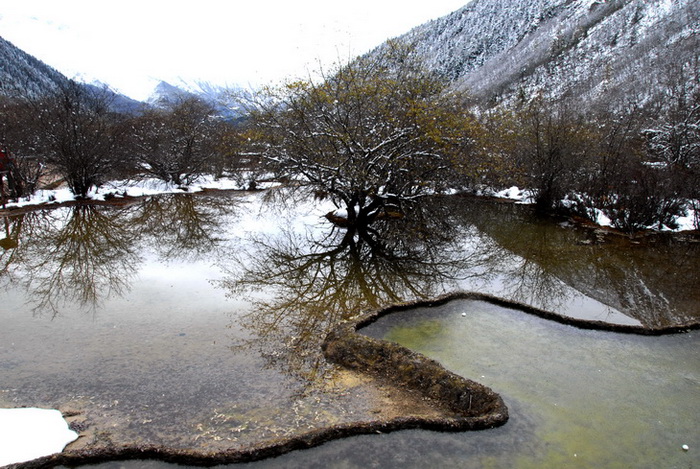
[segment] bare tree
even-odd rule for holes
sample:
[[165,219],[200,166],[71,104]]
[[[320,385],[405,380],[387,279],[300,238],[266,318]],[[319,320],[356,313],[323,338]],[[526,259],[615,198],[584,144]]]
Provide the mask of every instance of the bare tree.
[[586,140],[587,128],[583,120],[564,103],[538,96],[526,104],[517,113],[519,124],[517,131],[520,143],[516,151],[516,156],[528,176],[529,184],[535,191],[535,200],[537,211],[546,212],[555,209],[557,205],[574,186],[574,182],[589,156],[589,146]]
[[118,165],[117,155],[120,155],[121,133],[117,123],[120,116],[109,109],[114,95],[107,89],[86,86],[73,81],[69,81],[44,98],[32,103],[43,149],[44,160],[63,177],[71,190],[77,197],[85,197],[93,187],[98,187],[113,174]]
[[278,175],[293,180],[296,187],[331,199],[336,206],[347,210],[347,225],[367,226],[383,215],[405,212],[404,205],[424,195],[440,191],[461,178],[470,167],[469,159],[477,126],[476,121],[466,110],[464,93],[449,90],[445,81],[424,68],[420,60],[404,45],[394,44],[380,54],[363,57],[339,69],[319,83],[310,80],[291,83],[281,89],[271,90],[260,101],[258,110],[252,115],[258,130],[265,137],[260,148],[260,153]]
[[140,172],[179,185],[187,185],[202,174],[217,172],[217,156],[221,151],[220,144],[227,126],[217,115],[214,108],[198,98],[188,97],[178,100],[169,107],[149,109],[131,121],[131,147]]
[[34,122],[33,115],[27,105],[22,100],[0,97],[0,107],[3,117],[0,121],[0,152],[4,155],[0,157],[4,162],[2,170],[6,181],[5,194],[12,199],[16,199],[33,194],[43,170],[43,166],[40,156],[37,132],[31,130],[36,127]]
[[696,54],[690,61],[669,64],[660,84],[662,92],[659,115],[654,123],[646,132],[649,138],[649,143],[652,154],[662,162],[685,169],[696,168],[700,166],[700,55]]

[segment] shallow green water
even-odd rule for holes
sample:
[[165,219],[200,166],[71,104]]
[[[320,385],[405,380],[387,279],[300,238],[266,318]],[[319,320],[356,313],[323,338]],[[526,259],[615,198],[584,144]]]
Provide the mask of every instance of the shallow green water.
[[681,447],[686,444],[693,448],[696,456],[700,445],[700,339],[696,333],[662,337],[645,337],[579,330],[481,302],[456,301],[438,308],[417,310],[390,317],[367,329],[366,333],[394,341],[438,360],[451,370],[486,384],[501,394],[512,411],[514,420],[524,422],[522,432],[510,432],[510,439],[503,442],[505,446],[526,445],[528,451],[495,457],[488,454],[477,454],[485,466],[491,459],[500,467],[689,467],[696,459],[692,452],[684,452]]

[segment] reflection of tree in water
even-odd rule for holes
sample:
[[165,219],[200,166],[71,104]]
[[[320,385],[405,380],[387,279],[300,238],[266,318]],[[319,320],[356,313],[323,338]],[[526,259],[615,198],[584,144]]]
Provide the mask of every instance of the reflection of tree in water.
[[[475,209],[472,218],[476,225],[505,248],[522,258],[519,275],[514,271],[513,280],[520,278],[511,292],[513,298],[528,302],[526,296],[543,299],[549,294],[550,302],[557,297],[557,283],[562,282],[586,295],[637,319],[645,326],[662,326],[682,324],[700,317],[700,274],[697,268],[700,257],[700,246],[696,243],[678,242],[674,236],[656,235],[640,243],[621,237],[601,238],[602,234],[593,230],[559,226],[550,220],[536,220],[527,207],[508,204],[494,204],[492,210]],[[556,311],[556,302],[542,307]],[[485,202],[473,201],[476,207],[483,207]]]
[[530,258],[517,258],[507,272],[508,282],[502,294],[507,299],[530,305],[550,311],[560,312],[568,301],[571,292],[564,283],[558,280]]
[[82,307],[96,307],[100,300],[114,294],[121,294],[128,288],[134,265],[139,261],[133,246],[135,231],[123,214],[124,209],[105,210],[91,205],[79,205],[68,208],[34,212],[18,216],[16,224],[24,229],[14,256],[5,259],[4,271],[12,271],[30,293],[29,298],[35,312],[41,314],[47,312],[54,315],[58,313],[60,305],[73,302]]
[[253,332],[253,338],[238,345],[243,348],[256,347],[272,366],[283,369],[309,383],[326,371],[319,346],[331,328],[339,322],[364,310],[382,307],[397,302],[429,298],[456,288],[457,282],[471,275],[487,275],[497,253],[490,252],[488,242],[469,250],[464,250],[464,234],[467,229],[450,216],[448,207],[435,202],[431,208],[423,207],[408,220],[389,220],[374,224],[367,230],[334,228],[321,235],[310,232],[300,233],[285,230],[276,235],[251,239],[248,250],[238,253],[233,264],[224,267],[229,276],[219,284],[233,297],[249,296],[253,305],[251,312],[237,320],[242,327]]
[[[567,255],[560,240],[552,237],[551,222],[546,224],[526,223],[513,217],[506,217],[502,226],[494,226],[494,230],[485,230],[489,234],[505,248],[511,250],[514,254],[505,270],[507,281],[502,296],[510,300],[520,302],[550,311],[563,313],[570,302],[572,293],[570,286],[555,275],[556,271],[552,266],[562,262],[578,263],[576,259],[564,259]],[[475,221],[480,228],[484,230],[484,224],[478,223],[478,217]],[[516,251],[511,249],[514,244],[521,248]],[[498,220],[499,216],[493,217]]]
[[0,279],[9,276],[10,272],[9,266],[11,265],[13,260],[19,256],[17,248],[19,244],[18,241],[23,230],[24,220],[24,215],[17,216],[2,216],[4,230],[1,236],[0,243],[0,274]]
[[134,206],[132,223],[153,240],[154,246],[163,259],[195,259],[200,255],[214,249],[221,241],[222,225],[228,216],[235,212],[236,205],[232,198],[219,195],[214,196],[182,194],[166,195],[144,199]]
[[0,236],[0,247],[5,251],[13,249],[17,247],[17,228],[16,223],[10,223],[10,217],[4,216],[1,218],[3,219],[4,231]]
[[7,283],[19,284],[27,290],[29,302],[36,314],[58,314],[61,307],[70,305],[95,311],[102,301],[114,295],[122,295],[127,291],[142,260],[141,241],[150,240],[163,259],[195,256],[215,248],[225,215],[236,208],[229,197],[196,197],[189,195],[147,198],[129,205],[116,207],[84,205],[29,212],[7,218],[7,232],[15,244],[13,248],[0,251],[0,276]]

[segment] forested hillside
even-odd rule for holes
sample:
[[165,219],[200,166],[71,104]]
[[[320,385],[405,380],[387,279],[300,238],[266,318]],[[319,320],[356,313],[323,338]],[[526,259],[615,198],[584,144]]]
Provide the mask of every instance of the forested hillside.
[[660,90],[659,84],[680,64],[697,59],[700,48],[700,1],[688,0],[534,0],[523,2],[496,0],[475,0],[463,8],[447,16],[419,26],[401,38],[415,44],[430,66],[487,103],[496,103],[523,95],[528,96],[542,92],[553,97],[569,96],[584,102],[593,102],[602,97],[634,95],[643,101],[653,99]]
[[[54,92],[58,88],[67,86],[70,79],[45,63],[21,50],[8,41],[0,37],[0,96],[10,97],[35,98]],[[120,112],[133,112],[139,108],[140,104],[136,101],[123,95],[108,90],[106,85],[92,84],[80,84],[84,87],[92,88],[96,91],[100,88],[106,88],[110,97],[110,105],[113,110]]]
[[5,95],[39,96],[55,89],[58,84],[65,84],[68,80],[64,75],[32,56],[17,48],[11,43],[0,37],[0,94]]

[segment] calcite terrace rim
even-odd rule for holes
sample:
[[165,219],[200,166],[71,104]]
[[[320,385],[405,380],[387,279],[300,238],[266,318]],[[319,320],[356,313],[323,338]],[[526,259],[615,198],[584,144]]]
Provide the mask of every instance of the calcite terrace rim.
[[336,439],[365,434],[383,433],[407,429],[420,429],[450,432],[487,429],[506,424],[509,411],[500,396],[485,386],[447,371],[437,362],[392,342],[366,337],[359,332],[362,328],[390,314],[422,307],[436,307],[458,300],[481,301],[516,310],[558,323],[585,329],[652,336],[681,333],[700,329],[700,321],[662,327],[613,324],[600,321],[574,318],[483,293],[459,291],[428,299],[399,303],[380,309],[359,313],[354,317],[339,324],[330,333],[322,346],[327,360],[391,382],[392,371],[386,366],[402,367],[401,363],[388,361],[378,368],[372,369],[371,363],[351,362],[357,355],[350,354],[345,360],[338,356],[336,348],[340,342],[352,352],[353,347],[368,345],[393,352],[398,356],[413,361],[416,365],[408,374],[415,373],[418,381],[411,383],[406,381],[406,376],[399,376],[404,380],[400,385],[412,387],[432,400],[437,400],[434,383],[420,382],[421,374],[425,369],[437,370],[448,383],[447,387],[456,397],[483,392],[489,404],[483,413],[468,412],[471,401],[457,402],[437,402],[449,410],[443,418],[428,418],[411,416],[355,422],[316,429],[305,433],[244,448],[212,452],[193,449],[179,449],[158,445],[119,446],[113,447],[67,451],[26,462],[8,465],[8,469],[50,468],[61,465],[71,466],[120,460],[153,459],[171,463],[207,466],[255,461],[282,455],[295,450],[311,448]]

